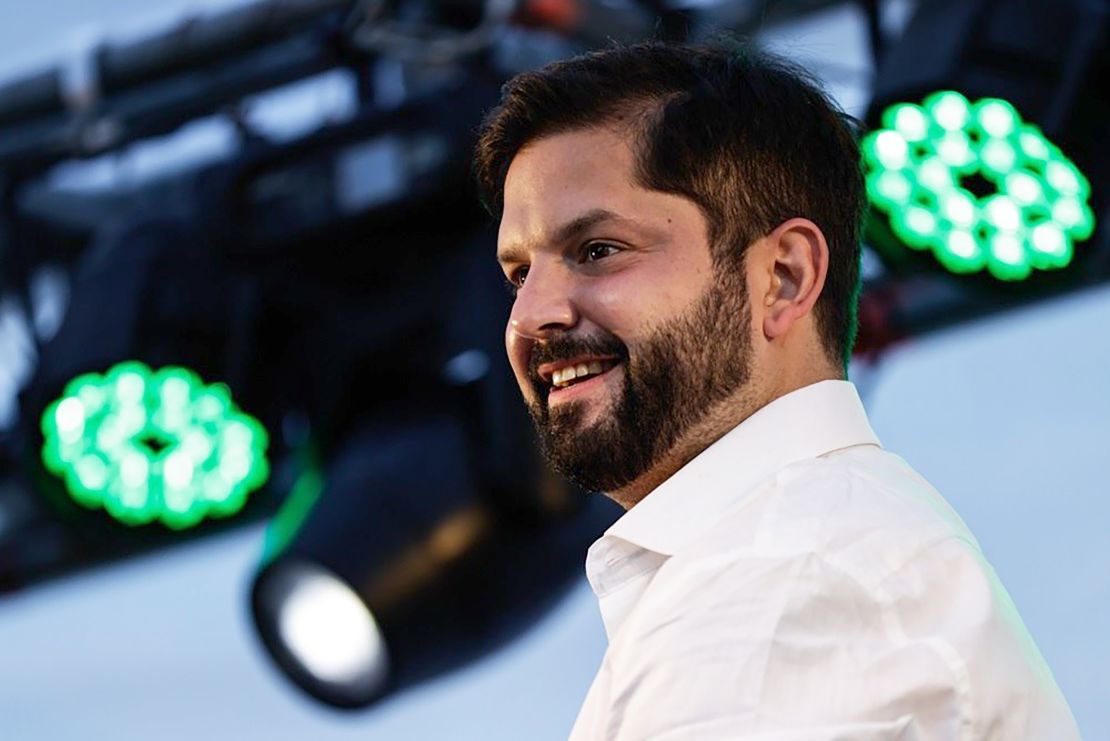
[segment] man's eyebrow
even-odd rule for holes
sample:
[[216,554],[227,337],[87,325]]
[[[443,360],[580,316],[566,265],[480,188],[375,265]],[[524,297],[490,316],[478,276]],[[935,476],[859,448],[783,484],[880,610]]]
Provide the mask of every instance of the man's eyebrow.
[[[553,244],[564,244],[571,241],[597,224],[609,221],[632,223],[629,219],[607,209],[601,208],[595,208],[584,213],[557,228],[553,233],[552,240]],[[498,252],[497,259],[500,264],[527,263],[527,249],[519,243],[515,243]]]

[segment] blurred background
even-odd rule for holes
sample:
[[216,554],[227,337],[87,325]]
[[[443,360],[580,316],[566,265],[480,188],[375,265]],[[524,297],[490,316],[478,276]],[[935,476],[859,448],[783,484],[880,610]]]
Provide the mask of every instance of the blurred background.
[[1102,529],[1110,514],[1110,275],[1107,3],[1096,0],[365,0],[52,0],[44,4],[0,0],[0,559],[0,739],[559,739],[567,736],[606,646],[603,627],[584,573],[585,550],[621,512],[601,496],[567,488],[541,465],[500,345],[509,299],[494,261],[495,226],[477,204],[467,175],[476,126],[512,74],[593,48],[650,37],[702,39],[724,31],[804,64],[860,126],[869,194],[859,341],[851,371],[882,441],[928,477],[965,518],[1012,596],[1088,738],[1110,737],[1110,543]]

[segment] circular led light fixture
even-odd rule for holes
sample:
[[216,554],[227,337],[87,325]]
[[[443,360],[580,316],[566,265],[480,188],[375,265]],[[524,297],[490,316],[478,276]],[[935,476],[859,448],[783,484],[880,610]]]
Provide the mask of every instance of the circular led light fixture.
[[41,421],[44,440],[41,457],[47,469],[61,478],[73,500],[88,508],[102,508],[116,520],[129,525],[143,525],[156,520],[175,530],[194,526],[206,517],[227,517],[241,510],[249,494],[265,482],[270,471],[265,454],[268,438],[262,424],[233,405],[228,388],[222,384],[204,385],[193,371],[172,365],[154,371],[140,362],[125,362],[111,368],[106,374],[84,374],[70,381],[61,397],[47,407]]
[[881,116],[882,127],[863,138],[862,147],[868,195],[873,208],[886,214],[895,237],[910,248],[930,251],[943,266],[954,273],[973,273],[985,269],[997,279],[1010,281],[1026,279],[1033,271],[1065,268],[1073,259],[1075,243],[1087,239],[1094,229],[1094,216],[1089,204],[1090,186],[1084,175],[1032,124],[1023,122],[1016,110],[1003,99],[985,98],[972,103],[956,91],[943,91],[928,96],[920,105],[901,103],[888,107]]

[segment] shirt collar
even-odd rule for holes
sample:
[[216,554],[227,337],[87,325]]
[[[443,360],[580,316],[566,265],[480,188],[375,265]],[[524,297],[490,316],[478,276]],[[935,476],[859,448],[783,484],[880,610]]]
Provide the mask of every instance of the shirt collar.
[[855,386],[848,381],[826,380],[795,390],[770,402],[712,444],[619,518],[605,533],[599,542],[615,537],[645,549],[669,556],[710,527],[725,512],[745,497],[755,485],[789,464],[844,448],[862,444],[881,445],[870,425]]

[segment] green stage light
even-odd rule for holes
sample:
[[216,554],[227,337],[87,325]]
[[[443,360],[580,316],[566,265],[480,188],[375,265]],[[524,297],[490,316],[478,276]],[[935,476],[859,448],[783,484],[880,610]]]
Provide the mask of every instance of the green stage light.
[[173,529],[189,528],[207,517],[226,517],[241,511],[249,494],[265,482],[270,472],[265,452],[269,440],[262,424],[233,405],[228,388],[222,384],[204,385],[193,371],[171,365],[155,371],[139,362],[125,362],[111,368],[106,374],[82,374],[68,383],[61,397],[47,407],[41,421],[44,440],[41,457],[47,469],[61,478],[73,500],[88,508],[104,508],[110,516],[128,525],[143,525],[156,520]]
[[1062,269],[1072,262],[1075,243],[1089,238],[1094,228],[1094,216],[1089,204],[1090,186],[1084,175],[1032,124],[1023,122],[1016,110],[1003,99],[985,98],[973,103],[956,91],[943,91],[930,95],[919,105],[901,102],[884,110],[881,128],[865,136],[862,147],[869,199],[875,211],[884,212],[896,237],[910,248],[931,252],[946,269],[959,274],[985,270],[1000,280],[1022,280],[1036,270]]

